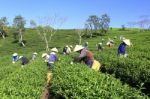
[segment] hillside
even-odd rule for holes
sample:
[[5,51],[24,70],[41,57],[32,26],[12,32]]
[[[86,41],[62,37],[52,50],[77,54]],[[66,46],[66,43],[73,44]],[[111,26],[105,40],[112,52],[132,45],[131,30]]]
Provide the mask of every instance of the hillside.
[[[121,97],[123,98],[128,96],[134,98],[139,99],[143,98],[147,99],[148,97],[145,95],[150,95],[150,90],[149,86],[150,82],[150,56],[149,58],[150,52],[150,46],[149,48],[150,40],[150,31],[146,31],[142,32],[136,29],[129,29],[125,31],[121,31],[118,29],[111,29],[107,35],[84,39],[81,41],[88,41],[89,43],[88,48],[93,52],[96,59],[101,62],[102,66],[101,73],[93,71],[89,69],[83,64],[78,64],[70,65],[69,62],[73,59],[70,59],[78,53],[73,53],[67,57],[61,54],[62,48],[66,45],[73,45],[77,44],[79,39],[77,35],[74,30],[58,30],[51,43],[50,42],[50,47],[57,47],[60,53],[57,55],[60,57],[60,61],[56,63],[57,68],[55,68],[53,72],[55,76],[53,81],[54,83],[50,88],[50,90],[54,96],[61,95],[62,97],[69,98],[73,97],[76,98],[80,98],[84,97],[91,98],[100,97],[102,94],[101,98],[117,98]],[[19,47],[18,43],[14,43],[13,34],[13,30],[9,29],[8,36],[5,40],[0,37],[0,63],[1,67],[0,72],[1,76],[0,80],[0,85],[6,85],[0,88],[0,97],[13,98],[28,98],[26,97],[35,99],[41,96],[42,92],[45,85],[46,79],[46,74],[47,68],[42,59],[41,55],[45,50],[45,43],[34,29],[26,29],[23,39],[26,41],[26,47]],[[11,60],[11,56],[15,51],[20,55],[25,55],[31,59],[32,53],[36,51],[38,54],[38,58],[35,62],[30,60],[30,64],[25,68],[21,70],[19,61],[17,64],[12,64]],[[131,40],[133,46],[127,48],[128,58],[124,59],[119,59],[117,56],[117,49],[121,41],[119,38],[121,35]],[[104,38],[104,51],[100,52],[97,52],[96,44],[102,41]],[[109,48],[106,44],[109,38],[113,38],[115,44],[113,48]],[[32,96],[29,92],[30,92],[38,96],[36,97]],[[16,80],[20,80],[19,81],[16,86]],[[34,84],[38,89],[33,88]],[[39,81],[38,77],[42,78]],[[92,89],[89,93],[89,88]],[[112,89],[109,89],[110,85]],[[77,79],[79,81],[76,83]],[[83,76],[87,74],[87,76]],[[88,88],[86,87],[91,86]],[[62,76],[67,75],[68,76]],[[32,77],[29,76],[32,75]],[[98,84],[101,83],[101,85]]]

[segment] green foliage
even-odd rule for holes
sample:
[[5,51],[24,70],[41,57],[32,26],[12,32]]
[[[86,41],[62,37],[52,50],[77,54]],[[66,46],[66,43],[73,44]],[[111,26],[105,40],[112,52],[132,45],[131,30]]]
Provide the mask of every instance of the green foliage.
[[7,18],[5,17],[1,17],[0,22],[0,28],[3,29],[4,29],[4,26],[5,28],[8,24]]
[[[150,51],[149,45],[150,41],[148,35],[149,37],[149,32],[140,33],[137,31],[129,30],[127,31],[122,32],[124,33],[120,33],[120,35],[124,35],[124,37],[129,38],[133,44],[132,48],[127,46],[127,47],[126,51],[129,56],[126,58],[118,58],[117,55],[117,49],[119,45],[121,42],[119,39],[118,31],[114,31],[114,32],[111,36],[110,34],[110,38],[112,38],[116,35],[118,35],[116,40],[115,38],[114,41],[115,44],[113,49],[108,48],[108,46],[104,45],[105,49],[103,52],[99,53],[100,52],[95,52],[95,56],[102,64],[104,68],[103,69],[104,71],[102,72],[106,72],[110,74],[115,74],[118,79],[119,77],[122,81],[127,83],[131,85],[132,86],[139,88],[139,86],[144,82],[143,87],[147,89],[144,90],[147,90],[148,94],[150,94],[149,91],[150,90],[148,86],[147,85],[150,81],[150,70],[149,72],[150,59],[148,55],[150,54],[149,49]],[[97,40],[101,38],[99,37],[100,38],[91,40],[91,47],[90,49],[94,51],[96,49],[93,49],[93,45],[95,45],[95,42],[100,42]],[[106,39],[104,43],[106,44],[107,42],[107,37],[102,37],[105,39]]]
[[103,14],[103,15],[100,16],[102,17],[99,17],[95,15],[88,16],[90,17],[86,20],[85,27],[85,33],[87,33],[83,36],[89,38],[90,36],[90,38],[94,36],[94,37],[98,35],[106,35],[106,33],[107,33],[109,28],[110,18],[107,14]]
[[[145,90],[142,88],[149,88],[150,76],[150,56],[149,58],[150,52],[150,46],[149,48],[150,38],[149,39],[150,34],[148,30],[140,33],[138,29],[126,29],[126,31],[118,31],[118,29],[112,29],[108,35],[102,36],[98,36],[94,38],[86,39],[89,43],[88,48],[93,52],[96,59],[99,60],[107,73],[102,74],[94,71],[88,68],[83,64],[76,64],[70,65],[71,58],[59,55],[61,60],[57,62],[53,71],[54,75],[52,86],[50,87],[50,91],[55,95],[62,96],[66,98],[77,98],[82,99],[83,97],[88,98],[100,98],[104,99],[108,98],[117,99],[124,99],[128,98],[143,99],[148,97],[142,94],[140,90]],[[15,30],[11,28],[8,28],[8,35],[7,40],[0,39],[0,55],[1,53],[0,61],[1,59],[0,66],[1,66],[0,73],[0,97],[7,99],[23,99],[21,98],[30,99],[38,99],[42,93],[43,89],[45,83],[46,71],[45,63],[42,62],[41,58],[34,62],[31,61],[30,64],[23,68],[20,67],[20,62],[17,62],[17,64],[12,64],[11,57],[12,53],[16,52],[20,55],[28,55],[30,60],[31,58],[32,52],[39,52],[43,51],[45,46],[43,40],[38,35],[36,30],[32,29],[26,29],[24,36],[26,39],[26,47],[24,48],[18,46],[14,43],[13,34]],[[62,48],[66,45],[74,45],[78,43],[78,35],[76,35],[75,30],[58,30],[56,35],[53,38],[50,47],[57,47],[60,53],[62,52]],[[117,49],[121,41],[119,38],[120,35],[130,39],[133,45],[131,48],[127,47],[127,52],[129,56],[125,60],[123,57],[122,59],[117,57]],[[98,44],[103,39],[104,50],[101,52],[97,52],[96,44]],[[112,38],[114,41],[114,47],[110,49],[106,44],[108,38]],[[126,82],[134,86],[139,87],[139,90],[129,87]],[[123,84],[118,80],[113,77],[123,80]],[[75,54],[74,52],[71,56]]]
[[134,89],[129,88],[126,84],[124,85],[118,80],[114,78],[114,77],[107,74],[103,74],[95,71],[82,64],[74,64],[72,65],[68,64],[70,60],[70,58],[68,57],[61,57],[61,61],[58,63],[56,65],[53,71],[53,75],[54,74],[52,86],[50,88],[50,92],[54,93],[55,95],[55,97],[61,96],[67,99],[73,98],[74,99],[82,99],[83,97],[87,99],[94,99],[98,98],[105,99],[109,98],[110,99],[114,99],[118,98],[121,99],[128,98],[144,99],[149,98],[140,92]]
[[16,16],[15,17],[13,20],[13,23],[14,27],[18,28],[19,29],[24,29],[24,27],[26,23],[25,19],[20,15]]
[[[1,82],[0,83],[0,97],[4,99],[34,99],[38,99],[40,98],[46,82],[46,73],[47,69],[44,65],[42,61],[38,60],[36,61],[30,62],[30,64],[29,65],[25,65],[25,67],[21,68],[22,67],[18,64],[21,63],[19,62],[16,64],[11,64],[6,66],[1,66],[1,70],[0,75],[2,78],[0,78]],[[9,64],[9,62],[7,63]]]
[[102,31],[102,33],[107,33],[107,31],[109,28],[110,18],[107,14],[103,14],[100,19],[100,28]]

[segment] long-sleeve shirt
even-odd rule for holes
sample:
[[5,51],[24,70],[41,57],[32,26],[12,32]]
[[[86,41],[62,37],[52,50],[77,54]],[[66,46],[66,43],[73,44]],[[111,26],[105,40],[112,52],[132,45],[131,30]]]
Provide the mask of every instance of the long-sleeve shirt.
[[19,58],[18,56],[12,56],[12,58],[13,62],[17,62]]
[[126,44],[125,43],[121,43],[118,48],[118,54],[123,54],[123,56],[126,52]]
[[24,56],[20,59],[22,60],[22,65],[28,64],[29,62],[28,58]]
[[84,61],[86,65],[91,66],[92,66],[94,59],[93,53],[88,50],[86,48],[82,49],[82,50],[79,56],[79,58],[80,58]]
[[58,60],[58,56],[57,58],[56,53],[52,52],[51,52],[49,56],[48,63],[53,63]]

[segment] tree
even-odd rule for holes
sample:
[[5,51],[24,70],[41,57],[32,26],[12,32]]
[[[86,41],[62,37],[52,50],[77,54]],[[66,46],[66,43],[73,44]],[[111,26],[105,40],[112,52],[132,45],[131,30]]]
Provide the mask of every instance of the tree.
[[82,42],[82,37],[84,34],[83,29],[77,28],[79,29],[75,29],[75,30],[79,37],[79,46]]
[[0,21],[0,25],[1,31],[0,29],[0,34],[3,38],[4,40],[6,35],[6,31],[5,28],[6,30],[5,26],[6,28],[8,24],[9,24],[6,17],[1,17]]
[[91,31],[94,30],[94,32],[97,32],[97,30],[99,26],[100,23],[99,22],[100,18],[99,17],[95,15],[91,15],[91,17],[90,15],[87,21],[87,24],[88,22],[90,29],[91,27]]
[[19,32],[19,42],[24,48],[25,45],[23,41],[23,33],[24,27],[26,23],[25,19],[20,15],[16,16],[15,17],[13,20],[13,25]]
[[110,18],[107,14],[103,14],[100,19],[100,26],[101,32],[106,34],[107,33],[109,28]]
[[89,24],[87,23],[85,23],[84,28],[84,33],[86,34],[83,34],[87,37],[92,37],[92,31]]
[[143,15],[139,17],[140,19],[137,23],[142,30],[147,29],[148,29],[150,22],[149,16],[147,15]]
[[66,20],[65,18],[59,18],[59,17],[55,15],[54,17],[47,17],[41,18],[40,22],[40,26],[38,26],[37,30],[39,35],[42,39],[43,41],[44,39],[45,45],[46,52],[50,51],[49,50],[49,45],[51,42],[52,38],[56,33],[61,26]]
[[121,25],[122,28],[120,29],[124,31],[126,29],[125,25]]
[[31,28],[36,28],[37,25],[35,21],[34,20],[30,20],[30,24]]
[[110,18],[107,14],[104,14],[100,17],[99,17],[95,15],[93,15],[89,16],[89,17],[86,21],[86,27],[87,27],[90,29],[91,35],[93,31],[94,32],[97,33],[99,29],[100,31],[100,33],[105,33],[106,34],[109,28]]

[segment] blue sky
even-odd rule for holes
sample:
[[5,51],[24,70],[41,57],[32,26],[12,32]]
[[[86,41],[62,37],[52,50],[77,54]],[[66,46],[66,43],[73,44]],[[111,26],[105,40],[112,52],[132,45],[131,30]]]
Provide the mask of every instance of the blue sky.
[[146,15],[150,16],[150,0],[0,0],[0,17],[5,16],[6,16],[11,24],[13,22],[13,18],[17,15],[21,15],[25,18],[27,22],[27,26],[29,25],[30,19],[32,19],[39,23],[39,17],[50,16],[58,15],[58,16],[67,18],[66,22],[63,24],[61,28],[75,28],[82,27],[88,17],[88,16],[93,15],[101,16],[102,14],[106,13],[110,16],[111,20],[110,25],[112,27],[121,27],[121,25],[125,24],[125,25],[129,22],[131,22],[138,21],[140,16],[145,15]]

